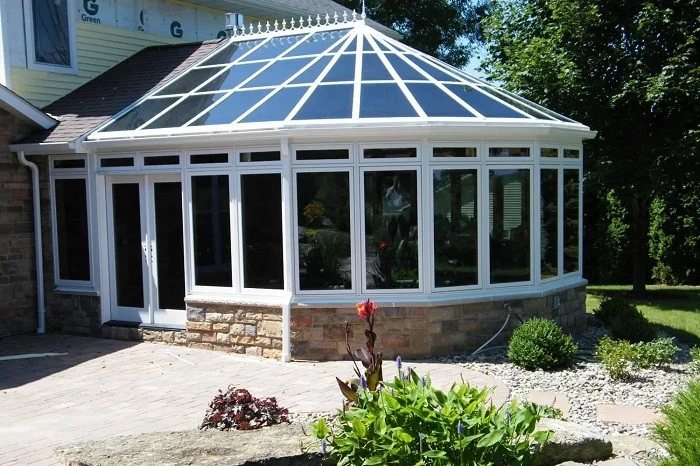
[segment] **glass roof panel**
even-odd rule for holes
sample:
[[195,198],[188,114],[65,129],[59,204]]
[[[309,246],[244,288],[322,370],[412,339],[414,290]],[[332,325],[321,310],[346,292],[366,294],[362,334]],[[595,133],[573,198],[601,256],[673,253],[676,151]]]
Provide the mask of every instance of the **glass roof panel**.
[[243,123],[271,121],[283,121],[296,105],[308,90],[309,86],[301,87],[287,87],[280,90],[263,104],[239,122]]
[[172,82],[156,93],[155,95],[167,95],[188,93],[215,74],[223,69],[219,67],[214,68],[192,69],[175,81]]
[[[380,41],[379,40],[375,40],[376,46],[377,46],[379,50],[386,51],[390,51],[390,49]],[[372,46],[370,45],[368,40],[364,37],[363,49],[364,51],[373,50]]]
[[348,34],[348,29],[338,31],[322,32],[314,33],[311,37],[307,38],[302,44],[289,52],[287,56],[293,56],[317,54],[322,53],[342,38]]
[[384,55],[402,80],[418,80],[425,81],[429,78],[427,78],[421,74],[402,59],[399,55],[392,53],[388,53]]
[[293,120],[328,119],[352,118],[353,92],[353,85],[326,85],[324,86],[318,86],[293,118]]
[[511,97],[500,93],[496,91],[492,88],[488,86],[479,86],[479,89],[492,95],[502,100],[524,112],[534,117],[548,120],[553,118],[543,113],[536,110],[522,102]]
[[361,89],[360,118],[399,117],[414,117],[418,116],[415,110],[397,84],[391,83],[380,83],[376,84],[362,84]]
[[431,83],[407,83],[406,85],[428,117],[476,117],[471,113],[436,85]]
[[207,91],[228,90],[233,89],[263,67],[268,62],[257,62],[259,63],[243,64],[237,64],[215,78],[203,87],[198,90],[201,91]]
[[231,43],[214,56],[200,64],[199,66],[221,64],[227,64],[233,62],[252,50],[252,49],[263,41],[262,39],[248,41]]
[[351,38],[349,44],[345,50],[343,51],[346,52],[356,52],[357,50],[357,41],[359,40],[359,36],[358,36]]
[[362,57],[362,81],[377,80],[389,80],[393,81],[393,78],[377,54],[373,53],[365,53]]
[[134,130],[139,127],[177,101],[178,98],[173,97],[171,98],[163,98],[146,100],[120,117],[105,128],[103,132]]
[[279,60],[275,62],[254,78],[242,87],[244,88],[268,86],[275,86],[281,84],[312,61],[312,57],[304,57],[295,59],[283,60]]
[[247,110],[258,102],[268,94],[271,90],[251,90],[249,91],[237,91],[233,93],[228,97],[220,102],[191,124],[190,126],[228,124],[234,121]]
[[438,69],[425,61],[420,59],[416,56],[410,55],[403,55],[408,59],[418,66],[427,73],[434,78],[439,81],[448,82],[455,82],[459,80]]
[[290,84],[307,84],[315,82],[318,77],[322,71],[328,65],[332,58],[331,56],[323,56],[310,67],[293,80],[292,80]]
[[218,94],[198,94],[192,95],[186,98],[152,122],[147,125],[144,129],[164,128],[175,127],[180,127],[203,111],[212,104],[225,95],[219,92]]
[[258,60],[262,60],[274,58],[279,56],[306,36],[308,34],[301,34],[303,35],[285,36],[278,38],[274,37],[267,41],[253,52],[245,57],[242,61],[243,62]]
[[332,67],[326,76],[321,80],[324,82],[354,81],[356,56],[354,55],[341,55],[340,57]]
[[466,103],[486,118],[526,118],[528,117],[514,110],[486,95],[473,89],[473,88],[467,85],[446,85],[446,87]]

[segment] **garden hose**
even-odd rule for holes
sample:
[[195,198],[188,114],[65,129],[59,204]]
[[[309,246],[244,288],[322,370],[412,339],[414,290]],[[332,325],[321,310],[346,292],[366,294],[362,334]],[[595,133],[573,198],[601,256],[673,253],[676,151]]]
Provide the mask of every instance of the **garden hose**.
[[[493,335],[490,339],[471,354],[470,356],[474,357],[480,353],[486,351],[486,347],[496,338],[500,335],[507,325],[511,316],[511,315],[515,315],[522,325],[523,321],[517,314],[513,312],[510,302],[506,302],[504,305],[504,308],[508,309],[508,313],[505,322],[495,335]],[[495,346],[487,349],[491,350],[499,348],[504,348],[508,346]]]

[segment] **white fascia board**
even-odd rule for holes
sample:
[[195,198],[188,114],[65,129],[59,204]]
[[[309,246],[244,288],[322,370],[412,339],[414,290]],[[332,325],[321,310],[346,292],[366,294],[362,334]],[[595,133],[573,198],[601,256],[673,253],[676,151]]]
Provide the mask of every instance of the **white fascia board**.
[[71,154],[76,153],[74,143],[62,142],[60,143],[41,143],[19,144],[13,144],[9,145],[9,149],[13,152],[23,152],[27,155],[54,155]]
[[15,116],[23,120],[34,124],[45,129],[55,126],[58,122],[54,119],[27,101],[4,86],[0,85],[0,107]]

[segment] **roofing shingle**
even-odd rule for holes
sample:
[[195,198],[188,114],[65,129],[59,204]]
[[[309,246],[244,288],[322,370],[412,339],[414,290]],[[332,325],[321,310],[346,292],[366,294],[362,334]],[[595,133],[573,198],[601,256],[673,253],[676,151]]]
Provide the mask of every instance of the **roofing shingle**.
[[42,109],[59,120],[59,124],[50,129],[38,131],[29,135],[19,144],[72,142],[105,121],[137,100],[154,88],[173,78],[227,41],[217,40],[206,42],[148,47],[128,58],[87,83]]

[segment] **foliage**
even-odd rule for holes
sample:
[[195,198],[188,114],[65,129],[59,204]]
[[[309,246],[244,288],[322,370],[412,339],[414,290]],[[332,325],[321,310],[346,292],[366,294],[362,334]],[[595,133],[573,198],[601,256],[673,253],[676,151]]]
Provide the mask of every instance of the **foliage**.
[[630,342],[651,341],[656,337],[656,331],[653,326],[636,306],[620,298],[606,298],[600,303],[600,307],[594,311],[594,315],[609,327],[614,337],[630,341]]
[[339,415],[337,428],[327,425],[323,417],[311,426],[315,436],[326,441],[333,448],[327,453],[335,465],[424,464],[445,465],[478,465],[493,464],[532,465],[531,448],[534,442],[544,443],[551,434],[547,431],[534,431],[540,416],[533,404],[520,405],[515,401],[498,409],[489,401],[490,392],[470,387],[464,383],[454,384],[447,394],[433,387],[429,377],[420,378],[414,371],[410,370],[394,379],[391,383],[383,382],[381,390],[375,392],[364,389],[359,390],[357,404]]
[[690,354],[692,361],[692,370],[695,372],[700,372],[700,347],[694,347],[690,349]]
[[616,340],[606,336],[601,339],[596,348],[596,354],[605,368],[613,379],[618,380],[629,379],[640,369],[647,369],[653,367],[660,367],[670,364],[674,356],[680,349],[673,344],[672,338],[663,338],[648,342],[631,343],[626,340]]
[[569,365],[578,348],[571,335],[563,333],[558,324],[551,319],[539,318],[531,318],[515,329],[509,343],[508,358],[517,365],[531,370],[538,368],[547,370],[563,368]]
[[309,225],[313,225],[317,226],[321,224],[322,220],[327,216],[327,211],[325,207],[322,202],[315,200],[306,205],[303,210],[303,215],[307,221]]
[[262,399],[253,396],[245,389],[238,389],[230,385],[226,393],[219,390],[219,394],[214,398],[210,404],[200,428],[201,429],[215,428],[221,430],[252,430],[289,421],[287,409],[279,407],[274,397]]
[[682,390],[677,394],[669,405],[662,407],[662,412],[666,418],[654,425],[654,432],[660,442],[670,454],[670,458],[661,462],[662,466],[683,466],[700,464],[700,424],[697,417],[700,413],[700,379],[692,381]]
[[660,368],[658,367],[666,366],[672,362],[674,356],[680,349],[673,344],[673,338],[660,338],[649,342],[640,342],[632,344],[635,352],[635,364],[639,367],[645,369],[653,367]]
[[350,256],[350,244],[344,240],[344,235],[336,232],[329,234],[317,232],[309,240],[310,246],[303,258],[306,272],[305,281],[305,286],[312,289],[327,289],[340,286],[350,289],[350,278],[347,272],[343,271],[342,266],[343,259]]

